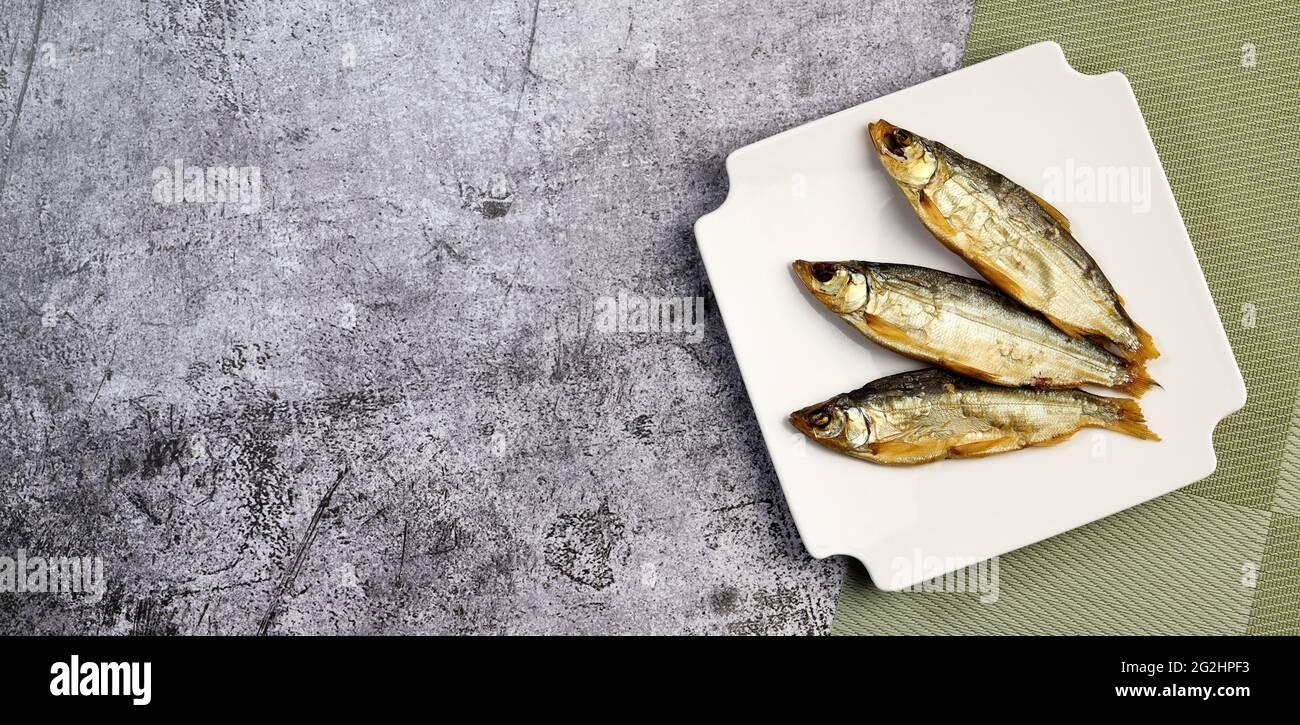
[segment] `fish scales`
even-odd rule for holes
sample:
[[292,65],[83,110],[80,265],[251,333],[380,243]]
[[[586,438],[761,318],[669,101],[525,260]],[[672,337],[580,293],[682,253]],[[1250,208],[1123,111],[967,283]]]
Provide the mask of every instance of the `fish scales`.
[[1101,428],[1148,440],[1160,440],[1146,425],[1139,405],[1130,399],[1099,396],[1077,390],[1039,390],[996,386],[933,368],[884,377],[857,389],[791,413],[789,422],[805,435],[822,446],[852,457],[883,465],[916,465],[951,458],[980,457],[1035,446],[1049,446],[1062,442],[1084,427]]
[[1149,334],[1134,322],[1125,309],[1123,301],[1091,255],[1073,238],[1068,219],[1051,205],[999,173],[941,144],[881,120],[870,125],[869,134],[879,159],[924,225],[940,242],[959,255],[990,282],[1028,308],[1038,311],[1065,333],[1107,346],[1136,366],[1160,355]]
[[816,299],[869,339],[895,352],[999,385],[1056,388],[1093,384],[1141,395],[1153,382],[1120,358],[1085,340],[1072,338],[986,283],[933,269],[909,265],[857,261],[815,262],[800,260],[793,264],[797,276]]

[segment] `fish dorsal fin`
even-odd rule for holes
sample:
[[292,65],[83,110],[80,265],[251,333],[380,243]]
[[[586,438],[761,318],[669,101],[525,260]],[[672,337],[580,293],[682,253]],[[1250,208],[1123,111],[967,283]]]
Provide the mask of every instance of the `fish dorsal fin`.
[[1066,231],[1070,231],[1070,222],[1062,213],[1049,203],[1042,198],[1025,188],[1025,190],[1030,196],[1043,210],[1063,227]]

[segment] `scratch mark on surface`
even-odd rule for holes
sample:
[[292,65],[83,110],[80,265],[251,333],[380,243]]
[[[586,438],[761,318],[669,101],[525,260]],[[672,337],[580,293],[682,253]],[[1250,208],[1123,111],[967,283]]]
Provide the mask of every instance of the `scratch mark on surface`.
[[43,21],[44,7],[44,0],[39,0],[24,75],[20,87],[11,122],[6,134],[3,164],[0,168],[0,198],[2,198],[7,185],[12,158],[12,151],[18,125],[30,79],[31,71],[37,51],[37,46]]
[[401,586],[407,554],[407,547],[409,527],[409,521],[404,521],[402,535],[400,559],[399,566],[396,578],[396,582],[397,586]]
[[540,0],[535,0],[531,20],[531,24],[524,62],[524,76],[517,95],[512,114],[507,141],[504,148],[505,164],[509,163],[512,150],[518,121],[523,99],[526,94],[530,80],[533,75],[531,65],[536,38]]
[[723,513],[733,511],[752,506],[756,506],[763,505],[770,506],[774,504],[773,500],[764,498],[746,501],[737,504],[714,508],[710,510],[716,513]]
[[259,625],[258,635],[266,635],[278,612],[285,594],[292,586],[301,569],[307,552],[314,542],[320,522],[334,494],[349,472],[349,467],[345,466],[319,501],[304,537],[297,548],[293,562],[276,588],[270,604]]
[[198,631],[199,627],[202,623],[202,622],[208,611],[209,606],[210,602],[205,601],[197,621],[194,626],[194,631]]
[[105,383],[112,375],[112,369],[116,354],[116,347],[111,354],[109,362],[98,386],[92,398],[87,407],[87,413],[93,411],[94,406],[98,399]]

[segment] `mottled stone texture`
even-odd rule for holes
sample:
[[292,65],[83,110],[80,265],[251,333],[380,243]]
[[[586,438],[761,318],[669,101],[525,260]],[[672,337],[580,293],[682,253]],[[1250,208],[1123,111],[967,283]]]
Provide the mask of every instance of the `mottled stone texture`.
[[[959,62],[971,1],[605,2],[256,3],[243,0],[42,3],[6,0],[0,19],[0,220],[0,551],[103,557],[108,590],[101,599],[0,593],[0,631],[54,633],[562,633],[567,632],[816,633],[828,630],[841,565],[808,559],[794,530],[759,435],[694,245],[692,222],[725,198],[724,155],[772,133],[944,72]],[[698,344],[679,334],[603,333],[594,323],[598,298],[617,294],[705,297],[706,329]],[[233,204],[155,202],[153,170],[179,159],[194,166],[259,167],[261,208],[244,214]]]

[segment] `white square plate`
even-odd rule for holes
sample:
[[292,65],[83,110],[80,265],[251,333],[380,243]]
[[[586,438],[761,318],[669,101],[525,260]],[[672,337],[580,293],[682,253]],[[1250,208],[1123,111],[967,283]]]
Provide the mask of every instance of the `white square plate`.
[[[723,206],[697,221],[696,238],[767,447],[806,549],[817,559],[840,553],[862,560],[877,587],[893,591],[1058,534],[1180,488],[1210,474],[1217,464],[1211,434],[1219,421],[1245,404],[1246,389],[1136,100],[1123,74],[1082,75],[1069,66],[1059,45],[1039,43],[818,120],[735,151],[726,159],[731,191]],[[793,259],[905,262],[978,277],[926,232],[866,144],[866,126],[882,117],[983,162],[1055,204],[1071,221],[1073,230],[1126,300],[1127,309],[1153,336],[1163,355],[1149,366],[1161,385],[1139,401],[1161,443],[1090,429],[1055,447],[905,468],[877,466],[840,455],[806,441],[787,422],[789,412],[886,375],[924,366],[873,345],[811,300],[789,270]],[[1149,178],[1148,208],[1133,190],[1123,199],[1091,201],[1084,169],[1136,169]]]

